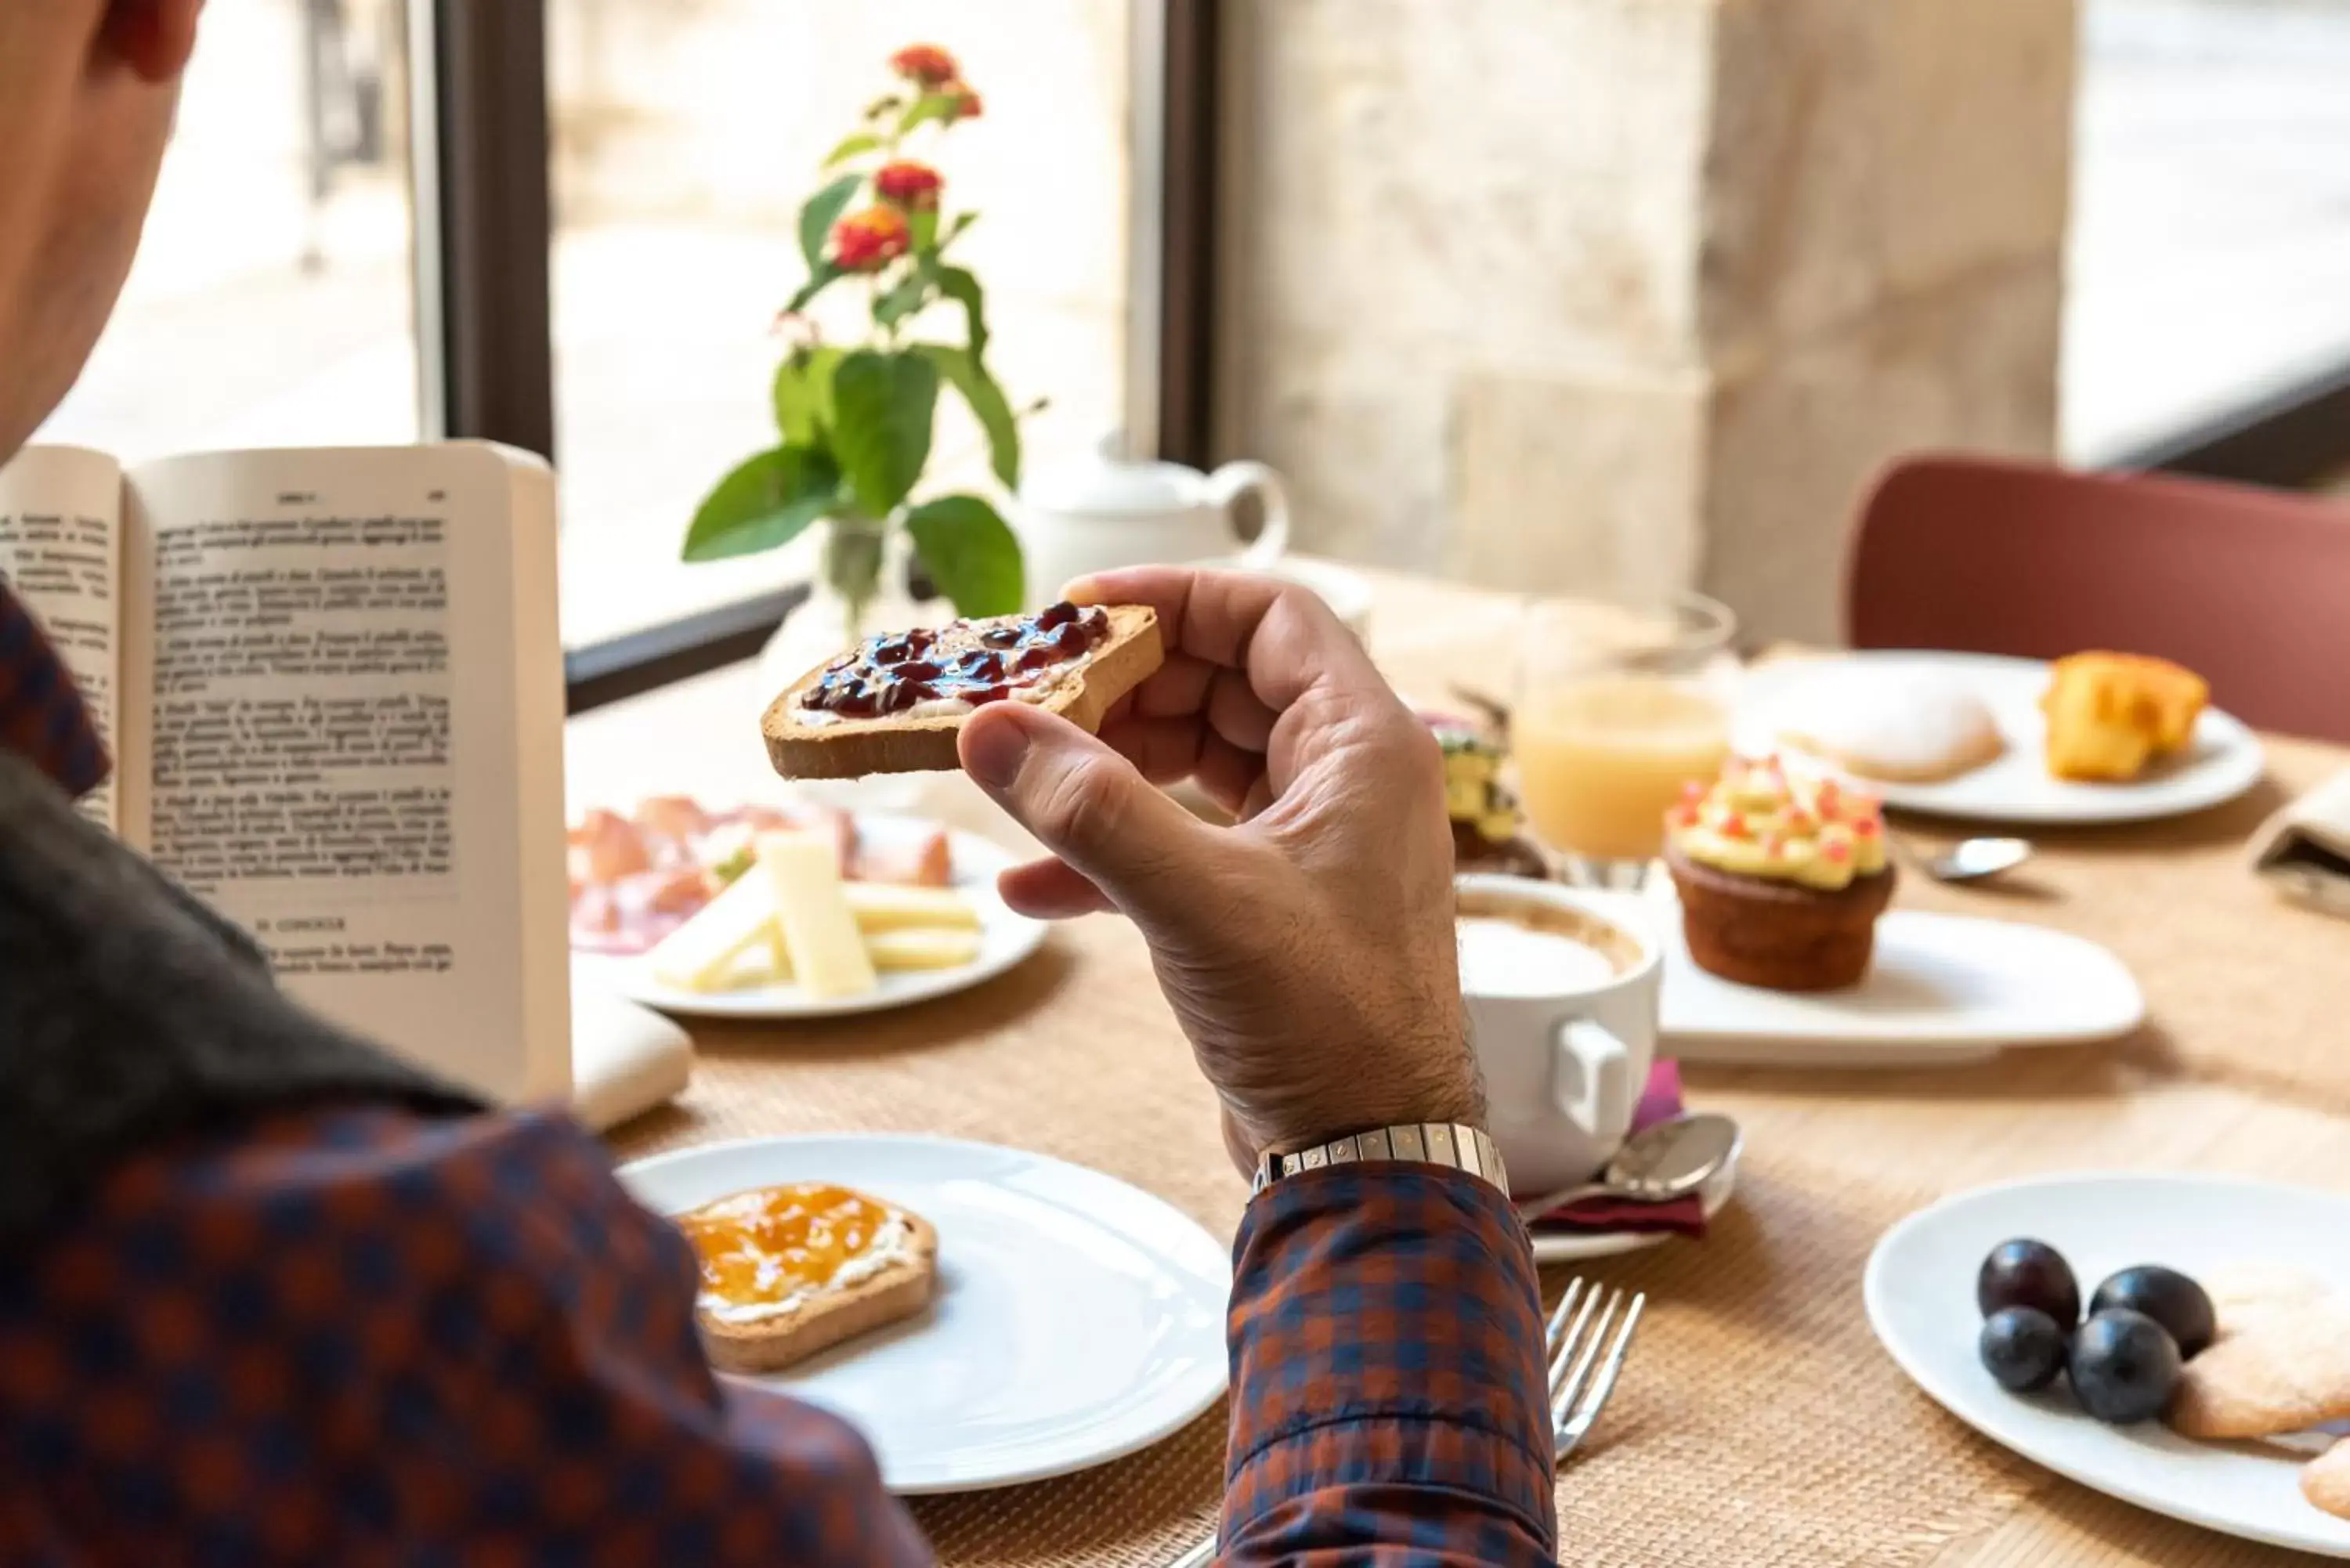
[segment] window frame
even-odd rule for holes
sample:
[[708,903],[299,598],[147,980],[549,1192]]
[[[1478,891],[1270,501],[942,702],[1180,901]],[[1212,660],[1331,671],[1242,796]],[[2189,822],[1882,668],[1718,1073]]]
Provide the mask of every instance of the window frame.
[[2305,489],[2350,469],[2350,361],[2344,361],[2099,465],[2116,471],[2160,471],[2285,489]]
[[[552,223],[546,0],[409,0],[416,303],[423,428],[429,438],[493,439],[556,459],[551,292]],[[1220,145],[1225,0],[1130,0],[1134,180],[1130,243],[1127,427],[1136,451],[1204,467],[1213,457]],[[2293,489],[2350,467],[2350,362],[2097,465],[2109,470],[2160,470]],[[804,584],[734,601],[565,652],[569,711],[577,713],[751,658],[810,591]]]
[[[546,0],[409,0],[417,331],[426,439],[485,438],[556,459],[551,292],[552,223]],[[1208,458],[1217,93],[1216,51],[1222,0],[1130,0],[1134,169],[1129,279],[1128,430],[1137,451],[1198,463]],[[568,711],[577,713],[751,658],[810,590],[804,585],[740,599],[616,638],[565,649]]]

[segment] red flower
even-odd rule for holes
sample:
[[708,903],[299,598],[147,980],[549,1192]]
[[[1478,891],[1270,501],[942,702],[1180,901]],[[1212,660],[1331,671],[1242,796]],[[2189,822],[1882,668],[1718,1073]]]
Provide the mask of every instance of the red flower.
[[936,89],[944,94],[952,96],[955,100],[947,118],[950,123],[981,117],[983,108],[983,99],[976,91],[960,81],[951,81]]
[[835,263],[847,271],[875,271],[905,253],[910,242],[910,229],[905,216],[894,207],[876,204],[839,219],[831,234]]
[[928,90],[956,80],[960,75],[958,64],[948,52],[935,45],[917,44],[900,49],[889,57],[889,66],[896,74]]
[[875,188],[880,198],[902,207],[928,207],[936,205],[942,184],[941,175],[934,169],[918,161],[900,160],[885,164],[874,175]]

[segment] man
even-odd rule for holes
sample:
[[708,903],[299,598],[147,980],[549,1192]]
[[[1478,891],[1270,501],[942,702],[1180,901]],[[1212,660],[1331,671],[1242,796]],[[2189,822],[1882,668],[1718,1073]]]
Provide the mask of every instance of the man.
[[[816,1410],[716,1384],[692,1332],[693,1265],[681,1238],[619,1192],[599,1147],[557,1114],[488,1112],[278,999],[244,941],[69,810],[104,764],[69,686],[20,607],[0,594],[0,1563],[42,1564],[478,1563],[899,1564],[929,1555],[853,1431]],[[1303,592],[1232,576],[1148,569],[1091,584],[1095,597],[1154,603],[1173,652],[1095,739],[1018,703],[988,708],[964,732],[966,770],[1056,855],[1005,877],[1006,898],[1043,916],[1120,911],[1148,937],[1162,986],[1225,1108],[1225,1137],[1240,1164],[1394,1124],[1478,1122],[1482,1094],[1461,1023],[1450,912],[1450,844],[1436,749],[1326,611]],[[1524,1237],[1490,1180],[1439,1163],[1382,1160],[1284,1176],[1253,1199],[1239,1234],[1231,1324],[1233,1397],[1222,1552],[1232,1562],[1545,1563],[1553,1559],[1551,1480],[1535,1281]],[[14,452],[76,376],[129,266],[201,0],[0,0],[0,459]],[[1244,822],[1211,830],[1150,786],[1190,774]]]

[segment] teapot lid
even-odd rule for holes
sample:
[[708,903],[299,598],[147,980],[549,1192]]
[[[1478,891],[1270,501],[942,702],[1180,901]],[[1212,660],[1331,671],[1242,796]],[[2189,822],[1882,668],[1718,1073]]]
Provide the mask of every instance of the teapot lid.
[[1197,470],[1171,462],[1132,462],[1124,457],[1125,432],[1116,431],[1105,436],[1084,459],[1053,467],[1031,478],[1022,486],[1021,500],[1031,507],[1059,514],[1110,517],[1150,516],[1186,511],[1200,504],[1203,477]]

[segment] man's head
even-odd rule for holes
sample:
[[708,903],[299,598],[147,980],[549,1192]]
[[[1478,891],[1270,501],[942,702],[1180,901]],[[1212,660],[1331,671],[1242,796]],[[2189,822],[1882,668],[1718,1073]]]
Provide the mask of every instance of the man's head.
[[14,453],[61,400],[82,369],[127,276],[149,203],[203,0],[0,0],[0,462]]

